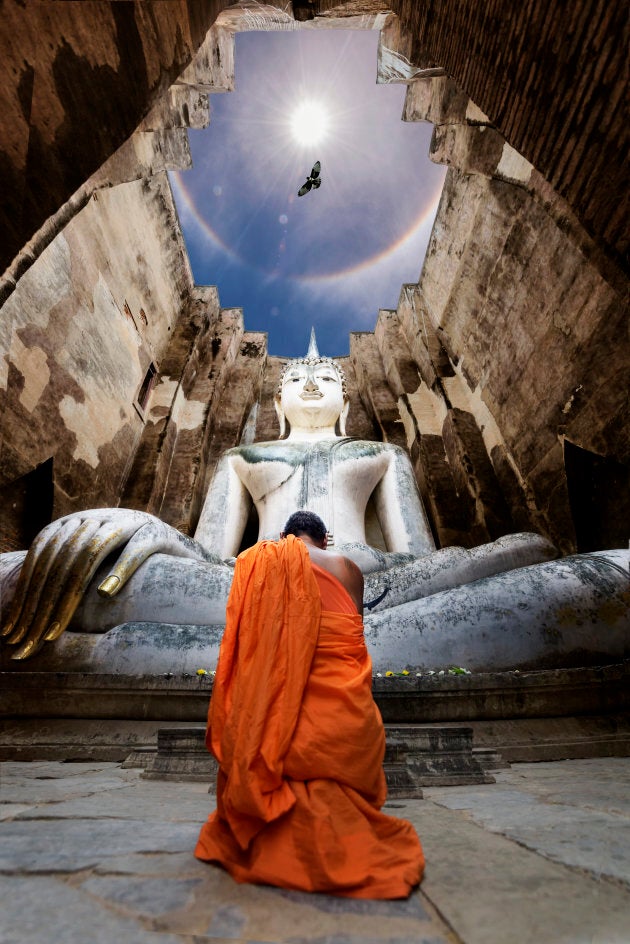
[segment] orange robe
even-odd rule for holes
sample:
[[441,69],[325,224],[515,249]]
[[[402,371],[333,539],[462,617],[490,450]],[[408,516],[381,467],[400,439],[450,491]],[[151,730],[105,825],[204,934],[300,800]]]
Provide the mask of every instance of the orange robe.
[[237,560],[208,718],[206,744],[218,761],[217,809],[202,828],[195,851],[197,858],[221,864],[236,880],[359,898],[405,898],[422,877],[424,861],[419,839],[410,823],[379,812],[387,796],[382,764],[385,746],[384,727],[371,691],[371,661],[364,642],[362,620],[345,588],[329,573],[312,564],[304,543],[292,536],[278,542],[262,542],[244,552]]

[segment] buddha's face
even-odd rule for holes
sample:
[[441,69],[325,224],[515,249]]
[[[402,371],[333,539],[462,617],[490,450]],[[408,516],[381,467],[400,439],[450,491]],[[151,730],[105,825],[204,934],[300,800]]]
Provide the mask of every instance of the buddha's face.
[[333,364],[323,362],[316,364],[297,363],[289,368],[283,378],[280,401],[282,410],[292,428],[321,428],[333,426],[339,418],[344,407],[344,399],[341,379]]

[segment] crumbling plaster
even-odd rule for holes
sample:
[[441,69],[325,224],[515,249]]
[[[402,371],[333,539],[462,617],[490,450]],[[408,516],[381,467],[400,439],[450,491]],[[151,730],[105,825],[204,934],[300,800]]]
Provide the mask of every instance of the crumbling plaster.
[[7,0],[3,3],[0,33],[2,141],[0,145],[0,164],[4,181],[1,222],[5,233],[0,257],[3,270],[32,236],[126,140],[191,60],[226,0],[197,0],[192,4],[177,0],[155,2],[60,2]]
[[130,451],[136,443],[143,424],[133,404],[148,364],[160,361],[169,342],[171,331],[191,290],[192,280],[166,174],[99,191],[28,269],[2,310],[2,323],[8,355],[0,361],[5,369],[2,379],[2,484],[10,482],[52,456],[56,473],[55,516],[88,504],[117,504]]

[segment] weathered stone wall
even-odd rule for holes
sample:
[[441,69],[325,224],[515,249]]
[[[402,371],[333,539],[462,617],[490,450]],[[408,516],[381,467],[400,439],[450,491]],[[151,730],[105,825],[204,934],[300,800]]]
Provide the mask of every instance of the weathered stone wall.
[[422,326],[421,296],[417,286],[404,286],[397,311],[381,310],[374,334],[356,333],[351,334],[350,358],[361,378],[359,389],[384,439],[407,448],[413,462],[419,486],[438,544],[473,546],[523,528],[523,520],[516,525],[505,500],[474,417],[469,411],[453,405],[447,393],[447,386],[455,372],[435,330],[425,331]]
[[[564,465],[563,444],[565,438],[589,451],[624,464],[630,462],[630,437],[627,381],[630,359],[627,341],[628,318],[624,300],[599,274],[542,208],[521,189],[502,182],[450,172],[420,283],[428,323],[438,331],[458,376],[456,399],[465,401],[484,429],[488,452],[503,466],[507,455],[544,523],[543,530],[562,544],[571,540],[572,524]],[[450,235],[448,247],[442,237],[447,231]]]
[[[583,227],[619,265],[627,266],[628,123],[626,114],[627,52],[623,37],[627,35],[627,11],[623,3],[609,3],[604,0],[581,0],[572,4],[543,0],[517,4],[494,0],[482,3],[440,0],[418,3],[413,0],[391,0],[390,6],[400,18],[392,27],[399,40],[387,44],[400,58],[400,68],[415,71],[439,67],[457,83],[515,150],[532,163],[554,191],[567,201]],[[329,7],[333,0],[323,0]]]
[[[452,543],[454,522],[467,529],[460,543],[516,529],[534,528],[551,537],[565,552],[627,545],[627,513],[630,506],[630,415],[627,378],[630,373],[630,348],[628,341],[627,279],[598,241],[592,239],[565,202],[530,163],[514,150],[449,76],[423,74],[408,84],[404,116],[408,120],[431,120],[435,126],[431,150],[432,159],[451,165],[417,292],[413,292],[415,317],[406,321],[406,338],[428,389],[420,392],[425,423],[428,390],[441,401],[433,422],[442,440],[429,442],[420,424],[408,445],[422,454],[416,467],[442,543]],[[440,522],[450,504],[448,525],[442,533]],[[430,476],[440,498],[431,498]],[[615,502],[609,501],[608,489],[615,488]]]
[[0,226],[4,235],[0,249],[0,270],[4,270],[26,241],[125,141],[180,74],[204,40],[209,27],[227,0],[162,0],[158,2],[61,2],[4,0],[0,33],[0,111],[1,117],[0,174],[3,180]]
[[[1,362],[0,487],[11,487],[44,463],[52,463],[53,518],[89,506],[116,505],[142,428],[142,420],[134,402],[150,363],[160,364],[182,307],[186,305],[193,285],[166,173],[99,192],[28,269],[2,310],[0,325]],[[21,546],[19,521],[12,522],[11,505],[7,502],[5,520],[10,544]]]
[[234,349],[242,334],[242,321],[221,317],[216,288],[195,288],[190,303],[176,326],[164,356],[146,412],[146,421],[121,500],[122,505],[156,514],[184,531],[189,531],[189,520],[196,482],[204,451],[204,433],[217,393],[225,383],[226,367],[234,359]]

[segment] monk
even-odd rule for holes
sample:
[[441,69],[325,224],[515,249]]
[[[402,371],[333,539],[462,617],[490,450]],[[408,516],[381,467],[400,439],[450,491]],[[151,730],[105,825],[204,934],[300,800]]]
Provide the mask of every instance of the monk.
[[363,576],[357,565],[343,556],[327,552],[326,526],[316,514],[302,511],[290,516],[278,542],[262,541],[238,556],[227,608],[227,618],[209,712],[206,745],[218,760],[217,809],[202,828],[195,851],[197,858],[222,865],[238,882],[251,882],[349,897],[379,899],[407,897],[423,876],[424,857],[412,824],[379,812],[387,796],[383,764],[385,738],[383,723],[371,693],[371,662],[362,636]]

